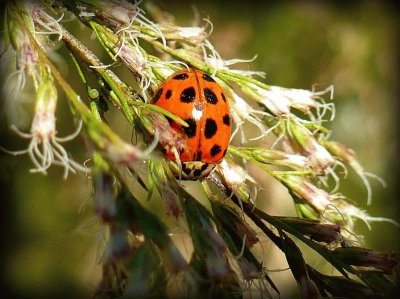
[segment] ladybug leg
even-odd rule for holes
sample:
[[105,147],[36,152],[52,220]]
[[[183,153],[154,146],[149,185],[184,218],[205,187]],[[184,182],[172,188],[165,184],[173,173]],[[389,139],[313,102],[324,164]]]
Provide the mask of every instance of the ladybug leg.
[[180,156],[176,147],[173,147],[172,150],[173,155],[174,153],[175,160],[178,167],[179,175],[178,173],[179,179],[180,182],[182,179],[182,163],[180,157]]

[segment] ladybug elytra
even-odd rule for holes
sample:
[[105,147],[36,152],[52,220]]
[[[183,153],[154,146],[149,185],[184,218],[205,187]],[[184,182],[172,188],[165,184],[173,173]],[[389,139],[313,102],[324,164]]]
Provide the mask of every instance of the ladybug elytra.
[[[168,118],[171,128],[184,136],[186,143],[186,147],[178,153],[182,169],[180,175],[181,179],[194,180],[207,176],[214,168],[224,158],[229,144],[231,131],[230,120],[230,115],[227,100],[221,87],[212,77],[201,71],[196,69],[186,69],[177,72],[163,82],[152,98],[151,103],[163,108],[178,116],[190,126],[185,127]],[[171,149],[163,148],[164,155],[171,160],[176,162],[176,156]]]

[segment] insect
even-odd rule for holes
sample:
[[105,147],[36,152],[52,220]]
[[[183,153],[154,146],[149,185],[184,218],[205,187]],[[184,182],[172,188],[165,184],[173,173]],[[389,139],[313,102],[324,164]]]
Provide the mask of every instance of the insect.
[[227,100],[221,87],[212,77],[201,71],[196,69],[186,69],[177,72],[163,82],[152,98],[152,103],[169,111],[183,119],[189,126],[185,127],[168,118],[171,128],[184,136],[186,143],[186,147],[176,154],[170,148],[162,148],[166,157],[175,162],[178,154],[181,164],[180,179],[195,180],[206,177],[225,156],[230,139],[231,129],[229,108]]

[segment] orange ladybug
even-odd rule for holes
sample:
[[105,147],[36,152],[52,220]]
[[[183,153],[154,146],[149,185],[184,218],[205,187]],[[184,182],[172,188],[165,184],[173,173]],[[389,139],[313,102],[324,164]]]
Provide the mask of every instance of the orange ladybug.
[[[152,98],[151,103],[163,108],[178,116],[188,123],[189,127],[184,127],[169,118],[170,127],[186,138],[186,147],[178,153],[182,169],[179,175],[182,179],[193,180],[206,177],[225,156],[230,139],[231,131],[230,116],[228,103],[222,88],[211,76],[197,69],[184,69],[174,74],[165,81],[161,85]],[[169,149],[163,147],[163,151],[167,158],[176,162],[175,154]]]

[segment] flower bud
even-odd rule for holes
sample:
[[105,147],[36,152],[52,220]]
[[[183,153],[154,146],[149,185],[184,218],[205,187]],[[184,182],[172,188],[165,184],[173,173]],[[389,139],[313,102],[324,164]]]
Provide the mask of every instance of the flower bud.
[[129,3],[121,1],[110,0],[88,1],[84,0],[77,7],[80,12],[80,16],[87,17],[97,17],[108,21],[116,28],[128,26],[131,20],[137,12],[135,6]]
[[39,85],[36,95],[35,113],[31,128],[31,131],[39,140],[50,139],[56,135],[55,118],[55,112],[57,100],[57,90],[53,82],[44,82]]
[[[334,159],[327,149],[320,144],[318,142],[308,129],[307,129],[301,124],[293,119],[287,118],[287,122],[288,138],[290,138],[290,141],[294,142],[294,148],[303,152],[307,154],[309,161],[309,165],[318,173],[324,173],[329,170],[334,162]],[[296,148],[296,144],[298,147]]]
[[[32,47],[28,34],[25,30],[26,28],[23,29],[20,24],[15,18],[13,14],[17,13],[13,9],[8,7],[7,22],[8,36],[11,44],[13,48],[16,52],[16,59],[17,69],[25,72],[29,74],[34,75],[34,71],[33,71],[38,60],[37,54]],[[26,16],[24,20],[33,34],[33,28],[34,28],[32,20],[30,17],[30,10],[25,3],[20,6],[25,9],[24,16]]]
[[341,241],[340,226],[335,224],[324,224],[319,221],[315,220],[298,218],[282,217],[276,217],[276,218],[292,227],[302,234],[307,235],[312,239],[319,242],[324,242],[329,243]]
[[278,178],[280,180],[296,195],[301,199],[302,199],[307,203],[311,205],[317,212],[321,213],[325,210],[328,205],[332,204],[331,200],[332,200],[331,195],[322,189],[319,188],[314,185],[305,178],[300,176],[292,175],[279,175]]
[[398,263],[398,260],[395,253],[387,252],[381,252],[359,247],[348,247],[344,248],[336,248],[333,253],[339,258],[350,265],[368,267],[372,267],[381,270],[386,273],[393,273],[394,270]]
[[262,104],[275,116],[288,115],[290,112],[288,99],[283,95],[275,90],[261,88],[253,83],[248,84],[244,84],[240,87],[242,87],[242,91],[254,99],[258,102]]

